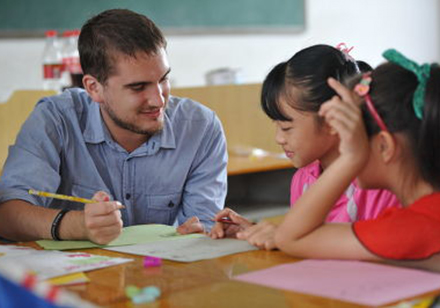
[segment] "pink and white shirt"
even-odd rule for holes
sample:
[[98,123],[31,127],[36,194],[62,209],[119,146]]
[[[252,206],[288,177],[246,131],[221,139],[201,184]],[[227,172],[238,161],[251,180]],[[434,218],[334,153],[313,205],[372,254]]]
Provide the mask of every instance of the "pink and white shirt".
[[[380,212],[387,208],[396,207],[400,208],[401,206],[398,200],[392,193],[387,190],[371,189],[361,189],[353,181],[342,196],[341,196],[327,216],[326,222],[353,222],[376,218]],[[314,162],[307,166],[297,170],[292,178],[291,187],[290,203],[293,207],[295,203],[304,192],[309,187],[317,180],[320,174],[320,166],[319,162]]]

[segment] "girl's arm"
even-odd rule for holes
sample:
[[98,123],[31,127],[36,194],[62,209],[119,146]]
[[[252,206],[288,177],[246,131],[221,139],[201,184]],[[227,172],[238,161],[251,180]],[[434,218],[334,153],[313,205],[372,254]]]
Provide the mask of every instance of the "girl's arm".
[[333,223],[329,224],[324,223],[326,216],[336,201],[367,163],[369,151],[369,146],[362,120],[360,110],[352,93],[332,78],[328,83],[341,97],[336,97],[322,105],[320,113],[340,137],[340,157],[326,169],[313,186],[306,191],[290,211],[276,233],[275,238],[276,245],[282,250],[294,256],[307,258],[372,260],[399,266],[411,267],[440,272],[440,253],[424,260],[409,261],[403,260],[388,260],[375,255],[369,251],[359,242],[352,229],[352,224]]
[[387,260],[384,262],[393,265],[409,267],[427,270],[433,271],[440,272],[440,254],[436,254],[427,259],[423,260],[415,261],[403,261]]
[[377,260],[378,258],[366,250],[359,242],[351,229],[351,224],[324,224],[325,219],[328,213],[345,190],[366,164],[369,152],[369,145],[362,119],[360,108],[356,102],[356,98],[352,92],[333,79],[329,79],[329,84],[341,97],[335,96],[321,107],[320,114],[341,138],[339,147],[340,155],[336,161],[326,169],[316,182],[301,197],[290,211],[277,231],[275,237],[276,245],[282,250],[289,254],[300,257],[317,258],[362,259]]

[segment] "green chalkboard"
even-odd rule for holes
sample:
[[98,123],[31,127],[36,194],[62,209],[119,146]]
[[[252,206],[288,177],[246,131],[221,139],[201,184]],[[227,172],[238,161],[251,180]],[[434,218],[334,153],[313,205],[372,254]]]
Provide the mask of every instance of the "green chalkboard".
[[40,36],[45,30],[52,29],[60,31],[79,28],[90,17],[104,10],[114,8],[126,8],[147,15],[162,29],[167,33],[224,33],[263,32],[267,33],[281,31],[288,32],[302,30],[305,23],[304,9],[304,0],[124,0],[0,0],[0,36]]

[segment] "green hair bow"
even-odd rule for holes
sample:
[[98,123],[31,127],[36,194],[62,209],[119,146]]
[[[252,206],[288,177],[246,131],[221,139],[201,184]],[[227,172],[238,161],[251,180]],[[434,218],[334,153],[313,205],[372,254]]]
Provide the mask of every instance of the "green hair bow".
[[423,110],[425,102],[425,94],[427,82],[430,76],[431,65],[429,64],[418,65],[417,63],[407,58],[395,49],[388,49],[383,53],[383,57],[389,61],[394,63],[414,73],[417,77],[419,84],[414,94],[413,99],[413,106],[416,116],[421,120],[423,116]]

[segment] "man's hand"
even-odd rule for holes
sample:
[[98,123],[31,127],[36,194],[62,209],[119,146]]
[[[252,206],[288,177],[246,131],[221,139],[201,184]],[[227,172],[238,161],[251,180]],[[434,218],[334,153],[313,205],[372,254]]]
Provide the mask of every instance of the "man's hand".
[[[216,214],[214,218],[215,224],[211,230],[209,236],[214,239],[222,238],[227,237],[236,237],[237,232],[244,230],[248,228],[254,224],[248,220],[229,208],[226,208]],[[219,222],[220,220],[225,218],[231,221],[233,223],[227,223]]]
[[177,228],[177,232],[181,234],[204,233],[204,227],[202,223],[200,221],[198,217],[195,216],[190,218],[184,223]]
[[117,238],[121,234],[123,225],[120,209],[123,208],[122,204],[117,201],[109,201],[110,199],[108,195],[104,192],[101,191],[96,193],[92,198],[97,202],[95,203],[86,204],[84,210],[85,227],[88,239],[98,244],[106,244]]

